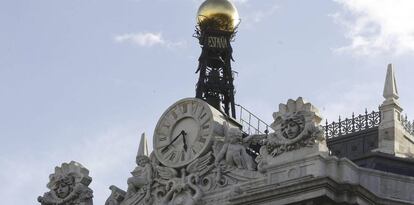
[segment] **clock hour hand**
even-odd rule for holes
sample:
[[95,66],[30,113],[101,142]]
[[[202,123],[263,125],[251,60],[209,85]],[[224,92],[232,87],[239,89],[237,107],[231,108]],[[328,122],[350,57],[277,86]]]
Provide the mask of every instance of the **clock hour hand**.
[[172,144],[182,135],[186,134],[184,130],[182,130],[168,145],[163,148],[162,149],[161,151],[163,152],[164,151]]
[[183,147],[185,151],[186,153],[187,151],[187,147],[186,138],[187,132],[186,134],[183,130],[182,133],[183,131],[182,137],[183,135]]

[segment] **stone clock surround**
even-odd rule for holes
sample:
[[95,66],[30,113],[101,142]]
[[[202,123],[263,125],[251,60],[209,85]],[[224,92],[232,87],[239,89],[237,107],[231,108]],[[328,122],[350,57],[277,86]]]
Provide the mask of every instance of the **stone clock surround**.
[[[163,165],[177,168],[186,166],[198,157],[199,157],[211,150],[211,146],[214,140],[220,139],[224,136],[223,123],[228,123],[231,127],[236,127],[236,124],[222,113],[204,101],[196,98],[184,98],[171,105],[163,114],[160,118],[156,126],[153,137],[154,151],[156,157]],[[184,136],[180,136],[180,131],[185,131],[185,139],[188,151],[183,150],[184,144]],[[173,153],[177,153],[178,157],[171,160],[167,157],[171,157]],[[184,154],[184,158],[178,159],[183,156]]]

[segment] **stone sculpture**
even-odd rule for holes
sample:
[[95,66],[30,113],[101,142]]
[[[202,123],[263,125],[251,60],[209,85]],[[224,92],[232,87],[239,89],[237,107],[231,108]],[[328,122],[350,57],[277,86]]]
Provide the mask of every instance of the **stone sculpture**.
[[159,204],[163,203],[165,201],[164,197],[171,188],[167,185],[180,181],[177,177],[177,172],[172,168],[161,166],[159,162],[153,154],[148,156],[147,140],[146,139],[145,134],[142,134],[140,143],[136,159],[137,167],[131,172],[132,176],[127,180],[128,188],[126,192],[115,186],[111,186],[112,193],[107,200],[108,205],[136,205]]
[[253,160],[246,152],[246,147],[242,145],[242,134],[240,130],[236,128],[231,128],[225,123],[225,136],[226,140],[216,147],[215,156],[211,151],[197,158],[192,162],[186,166],[180,168],[180,174],[174,168],[165,166],[158,160],[155,154],[148,155],[146,139],[144,135],[142,135],[136,160],[138,165],[131,174],[134,175],[127,180],[128,188],[126,192],[114,186],[109,187],[112,191],[111,196],[106,200],[107,205],[144,205],[148,204],[177,205],[194,205],[199,204],[204,192],[218,188],[258,178],[263,175],[255,171],[255,164]]
[[[203,172],[199,172],[200,180],[199,186],[204,191],[214,190],[218,188],[222,188],[262,177],[260,173],[256,171],[256,165],[252,157],[247,153],[246,148],[243,143],[242,134],[241,130],[237,128],[231,127],[226,123],[224,121],[223,126],[224,140],[220,137],[216,139],[212,148],[214,153],[214,165],[207,159],[210,153],[200,158],[198,164],[204,164],[204,166],[199,166],[199,170],[203,170]],[[191,167],[190,163],[189,167]]]
[[241,130],[237,128],[233,128],[229,127],[227,123],[224,123],[225,142],[224,143],[220,150],[216,155],[215,161],[218,167],[220,162],[224,161],[226,166],[233,167],[240,169],[245,169],[253,171],[254,169],[254,163],[251,157],[247,154],[246,149],[242,144],[243,143],[242,134]]
[[88,186],[92,180],[89,176],[89,171],[80,164],[73,161],[69,163],[63,163],[60,167],[56,167],[54,173],[49,176],[50,181],[46,186],[51,190],[43,195],[38,197],[38,201],[43,205],[92,205],[93,192]]
[[177,182],[171,182],[171,183],[168,187],[169,191],[168,192],[164,198],[162,205],[197,205],[202,196],[203,195],[201,189],[194,183],[198,183],[198,178],[195,174],[191,174],[187,178],[186,175],[184,167],[181,172],[182,178],[181,176],[181,181]]
[[268,163],[267,159],[281,155],[285,153],[307,147],[320,146],[325,146],[321,151],[327,150],[322,128],[320,125],[321,118],[317,109],[311,104],[306,102],[300,97],[296,100],[288,100],[287,104],[279,104],[279,111],[273,114],[274,122],[270,125],[274,132],[267,135],[253,135],[246,138],[246,140],[250,140],[260,138],[263,145],[260,149],[260,156],[255,159],[259,162],[258,168],[261,169]]
[[118,205],[124,200],[126,192],[120,189],[115,186],[110,186],[111,193],[110,197],[106,200],[105,205]]
[[136,158],[137,167],[131,172],[132,176],[127,180],[128,187],[127,191],[125,195],[125,200],[126,204],[151,204],[151,191],[153,180],[153,170],[148,154],[148,149],[145,134],[142,134],[140,143],[138,151]]

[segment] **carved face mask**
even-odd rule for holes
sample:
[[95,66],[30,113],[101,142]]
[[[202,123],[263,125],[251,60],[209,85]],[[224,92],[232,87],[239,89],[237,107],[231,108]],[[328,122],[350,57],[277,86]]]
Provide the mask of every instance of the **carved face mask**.
[[71,189],[69,185],[70,184],[63,183],[65,182],[60,182],[57,186],[55,191],[57,196],[62,199],[66,197],[70,194]]
[[298,136],[300,131],[300,127],[299,123],[295,122],[294,120],[290,119],[291,120],[287,120],[283,125],[283,130],[282,128],[283,136],[288,139],[293,139]]
[[138,166],[144,167],[145,165],[145,164],[149,163],[149,159],[148,158],[144,156],[139,156],[141,157],[138,157],[136,161]]
[[67,176],[62,178],[55,184],[55,188],[54,188],[56,195],[60,198],[65,198],[70,194],[72,190],[72,186],[74,183],[74,178],[71,176]]

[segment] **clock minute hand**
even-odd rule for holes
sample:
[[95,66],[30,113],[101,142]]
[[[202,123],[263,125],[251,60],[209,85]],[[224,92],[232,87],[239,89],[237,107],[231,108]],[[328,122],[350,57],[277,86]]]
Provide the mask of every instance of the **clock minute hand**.
[[181,135],[185,134],[184,130],[180,132],[181,133],[177,135],[168,145],[161,149],[163,150],[161,150],[162,152],[165,151],[165,149],[166,149],[176,141],[180,136]]

